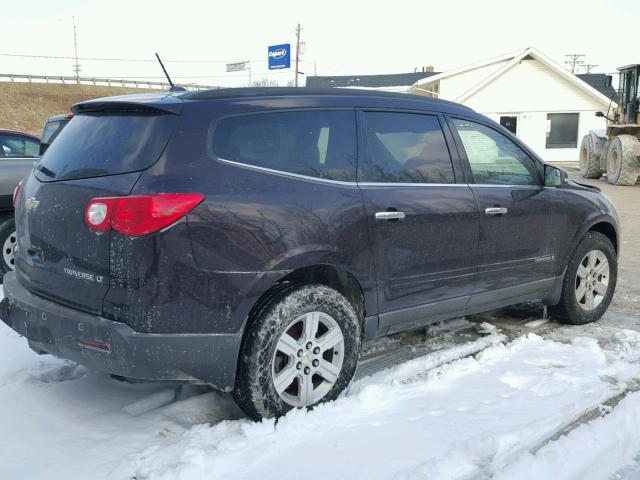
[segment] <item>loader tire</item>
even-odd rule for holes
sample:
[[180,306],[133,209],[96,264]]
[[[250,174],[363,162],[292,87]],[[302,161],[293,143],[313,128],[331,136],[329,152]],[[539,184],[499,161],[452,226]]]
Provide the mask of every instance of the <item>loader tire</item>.
[[580,173],[583,178],[592,179],[596,179],[602,177],[603,171],[600,166],[600,156],[605,140],[599,137],[595,134],[591,132],[583,137],[580,147],[579,161],[580,167]]
[[610,143],[608,139],[604,142],[604,144],[602,148],[600,159],[600,164],[602,169],[606,174],[607,170],[607,164],[608,152]]
[[607,178],[609,183],[617,185],[635,185],[640,171],[640,163],[638,157],[640,150],[640,143],[637,138],[632,135],[624,134],[618,136],[610,143],[607,154]]

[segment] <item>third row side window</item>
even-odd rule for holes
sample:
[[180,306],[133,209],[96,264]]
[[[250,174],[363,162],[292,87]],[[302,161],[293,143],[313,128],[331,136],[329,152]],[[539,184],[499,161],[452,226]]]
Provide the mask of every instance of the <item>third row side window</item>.
[[455,179],[450,156],[442,129],[437,116],[420,114],[389,112],[364,112],[365,136],[365,160],[359,165],[358,182],[408,183],[454,183]]
[[211,148],[216,157],[254,166],[319,178],[332,180],[356,182],[356,131],[355,114],[353,110],[338,111],[316,110],[302,111],[272,112],[239,116],[222,119],[214,128]]

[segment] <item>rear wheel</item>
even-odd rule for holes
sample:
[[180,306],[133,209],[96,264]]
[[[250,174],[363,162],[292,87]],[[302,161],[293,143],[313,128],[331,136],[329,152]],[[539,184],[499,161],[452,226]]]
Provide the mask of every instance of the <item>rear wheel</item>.
[[579,156],[580,172],[582,177],[590,179],[596,179],[601,177],[603,173],[602,169],[600,167],[600,155],[604,144],[604,140],[593,133],[589,133],[583,137],[580,147],[580,158]]
[[607,156],[607,178],[610,183],[618,185],[635,185],[640,171],[640,165],[638,159],[638,153],[640,150],[640,143],[637,138],[631,135],[625,134],[616,137],[609,145]]
[[234,397],[239,406],[251,417],[257,419],[284,415],[289,409],[310,407],[319,403],[335,399],[350,382],[355,372],[360,349],[360,323],[354,308],[345,297],[335,290],[322,285],[309,285],[293,289],[272,300],[269,305],[260,312],[252,324],[243,345],[234,391]]
[[2,281],[2,276],[8,272],[15,269],[15,263],[14,256],[17,239],[14,220],[12,216],[3,220],[0,224],[0,245],[2,248],[2,257],[0,260],[0,284]]
[[561,322],[578,325],[593,322],[602,317],[610,303],[615,289],[617,278],[617,260],[615,250],[610,240],[605,236],[597,232],[588,232],[579,243],[574,252],[566,269],[561,298],[558,304],[550,308],[552,316]]

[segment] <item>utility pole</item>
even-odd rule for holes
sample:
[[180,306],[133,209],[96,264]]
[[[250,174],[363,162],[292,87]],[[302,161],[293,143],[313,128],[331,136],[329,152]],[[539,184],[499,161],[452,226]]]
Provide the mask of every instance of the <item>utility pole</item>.
[[300,46],[300,36],[301,30],[300,23],[297,24],[296,33],[296,46],[295,69],[295,76],[294,83],[295,87],[298,87],[299,66]]
[[77,36],[77,32],[75,20],[75,16],[72,17],[73,23],[74,42],[75,60],[75,64],[73,69],[75,73],[76,81],[77,84],[81,83],[80,82],[79,77],[80,69],[81,71],[80,65],[78,62],[78,53]]
[[585,73],[589,74],[593,68],[597,67],[599,65],[593,64],[582,64],[581,67],[585,69]]
[[580,65],[584,64],[583,58],[585,57],[585,54],[567,54],[563,57],[565,57],[565,64],[569,67],[568,70],[570,70],[572,74],[575,74],[577,69]]

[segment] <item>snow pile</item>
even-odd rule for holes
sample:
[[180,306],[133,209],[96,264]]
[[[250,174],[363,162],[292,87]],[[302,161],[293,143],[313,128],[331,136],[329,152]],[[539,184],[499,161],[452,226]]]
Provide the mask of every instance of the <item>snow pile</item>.
[[[117,472],[118,476],[142,479],[280,479],[285,478],[454,479],[503,473],[508,478],[522,478],[519,468],[527,470],[525,454],[582,415],[623,390],[628,379],[640,377],[640,366],[612,357],[600,348],[593,338],[578,338],[568,344],[546,340],[533,333],[509,343],[489,347],[474,358],[463,358],[415,377],[416,372],[403,365],[384,375],[362,380],[350,393],[332,404],[323,405],[310,412],[294,411],[276,423],[272,420],[254,423],[247,420],[225,421],[213,426],[199,425],[187,431],[170,444],[148,448],[131,464],[123,464]],[[627,435],[640,437],[640,430],[628,428]],[[536,478],[581,478],[541,475]],[[510,474],[507,466],[514,463],[514,473]],[[404,381],[410,373],[414,381]],[[537,456],[546,455],[543,448]]]

